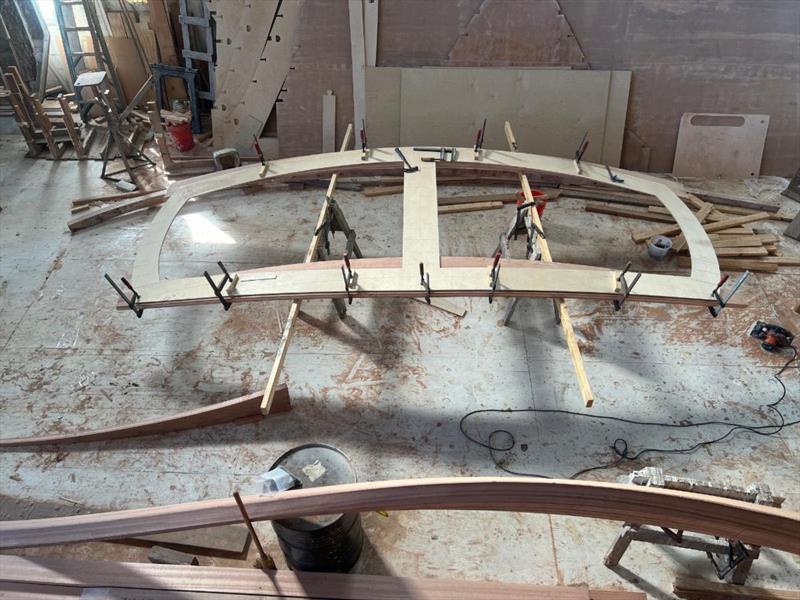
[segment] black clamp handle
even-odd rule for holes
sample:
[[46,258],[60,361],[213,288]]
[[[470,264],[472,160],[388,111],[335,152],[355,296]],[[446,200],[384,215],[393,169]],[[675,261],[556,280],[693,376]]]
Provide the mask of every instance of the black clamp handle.
[[341,267],[345,288],[348,300],[348,304],[352,304],[353,297],[350,289],[355,286],[356,276],[357,276],[356,272],[352,270],[349,255],[345,252],[343,255],[343,264]]
[[631,262],[628,262],[621,273],[617,278],[621,291],[620,298],[613,301],[615,311],[619,311],[642,275],[642,273],[638,273],[631,284],[628,284],[625,276],[631,266]]
[[137,318],[141,318],[144,310],[138,304],[140,296],[135,290],[130,282],[124,277],[121,278],[122,284],[131,291],[131,295],[129,298],[106,272],[104,275],[105,279],[109,282],[128,307],[131,310],[136,314]]
[[425,297],[426,303],[430,305],[431,303],[430,274],[425,272],[424,267],[424,263],[420,262],[419,264],[420,280],[420,285],[426,289],[426,293]]
[[492,304],[498,282],[499,281],[500,265],[501,252],[497,252],[494,257],[492,268],[490,274],[490,286],[489,304]]
[[719,315],[723,308],[725,308],[733,296],[738,290],[744,282],[750,276],[750,271],[744,271],[735,282],[729,294],[724,298],[720,295],[719,291],[729,278],[727,274],[722,277],[714,289],[711,294],[717,301],[719,305],[718,307],[710,306],[709,309],[710,314],[715,318]]
[[225,311],[228,311],[232,304],[229,300],[226,300],[222,293],[225,287],[233,279],[230,275],[222,262],[218,261],[217,263],[221,270],[223,271],[224,275],[219,285],[216,284],[208,271],[204,271],[204,276],[213,290],[215,295],[219,300]]

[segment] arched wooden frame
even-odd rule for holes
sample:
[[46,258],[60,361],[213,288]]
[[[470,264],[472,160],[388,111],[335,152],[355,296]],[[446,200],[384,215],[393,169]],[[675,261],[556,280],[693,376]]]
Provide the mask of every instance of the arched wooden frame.
[[[251,496],[243,499],[252,520],[271,520],[295,517],[379,510],[483,510],[554,514],[606,519],[693,531],[800,554],[800,514],[793,511],[697,493],[625,484],[518,477],[453,477],[369,482],[291,490],[272,496]],[[60,544],[94,540],[115,539],[241,522],[241,514],[232,497],[164,506],[93,514],[15,521],[0,521],[0,549]]]
[[[441,257],[439,247],[436,163],[420,160],[432,156],[406,148],[400,149],[418,170],[404,174],[403,213],[403,253],[402,257],[352,260],[352,269],[358,273],[356,286],[348,292],[354,297],[425,297],[426,289],[420,283],[420,262],[430,276],[430,296],[490,296],[491,257]],[[283,180],[292,176],[366,174],[404,167],[393,148],[370,149],[368,160],[362,160],[361,150],[273,160],[262,178],[260,164],[205,175],[171,185],[167,202],[161,208],[141,242],[132,277],[141,308],[211,303],[218,301],[204,277],[160,279],[159,260],[163,240],[180,209],[192,198],[258,181]],[[711,294],[721,276],[712,243],[694,215],[668,187],[653,178],[621,170],[625,183],[611,183],[605,166],[581,162],[583,179],[655,196],[669,210],[686,239],[692,262],[691,277],[643,273],[628,300],[664,302],[709,306],[717,304]],[[618,270],[561,263],[503,260],[495,295],[610,300],[619,297]],[[229,297],[232,302],[280,299],[347,298],[338,260],[239,271],[239,283]],[[445,163],[448,169],[464,169],[519,173],[544,173],[576,177],[574,163],[567,159],[500,150],[483,150],[477,160],[471,148],[458,148],[458,161]]]

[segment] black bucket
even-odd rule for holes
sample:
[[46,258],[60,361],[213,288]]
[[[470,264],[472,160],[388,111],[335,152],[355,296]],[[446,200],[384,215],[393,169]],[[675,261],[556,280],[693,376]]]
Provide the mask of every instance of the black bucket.
[[[277,520],[273,521],[272,525],[290,569],[301,571],[332,572],[344,573],[350,571],[357,561],[362,551],[364,536],[359,512]],[[282,467],[300,482],[292,489],[318,487],[356,482],[356,474],[348,457],[334,447],[320,444],[309,444],[292,449],[276,460],[271,469]]]

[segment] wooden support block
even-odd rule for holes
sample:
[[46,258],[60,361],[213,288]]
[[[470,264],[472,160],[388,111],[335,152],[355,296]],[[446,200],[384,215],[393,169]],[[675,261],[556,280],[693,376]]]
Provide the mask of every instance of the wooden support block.
[[[748,223],[767,219],[770,216],[764,212],[760,212],[750,215],[744,215],[726,220],[704,225],[704,228],[707,233],[723,230]],[[641,242],[648,240],[656,235],[674,235],[680,233],[680,227],[677,225],[667,226],[653,230],[638,232],[633,234],[634,241]]]
[[800,596],[800,590],[781,590],[738,585],[681,577],[677,577],[673,584],[673,592],[677,597],[689,600],[734,600],[738,598],[742,600],[798,600]]
[[489,202],[480,202],[439,206],[438,211],[438,215],[443,215],[470,212],[489,210],[502,209],[504,205],[502,201],[491,201]]
[[153,546],[148,554],[148,560],[152,563],[157,564],[180,565],[199,565],[199,560],[196,556],[169,548],[161,546]]

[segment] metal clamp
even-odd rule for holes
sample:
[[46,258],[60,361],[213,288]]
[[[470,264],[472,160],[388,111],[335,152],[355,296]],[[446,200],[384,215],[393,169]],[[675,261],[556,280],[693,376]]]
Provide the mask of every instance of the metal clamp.
[[[413,147],[413,150],[419,152],[433,152],[439,154],[438,158],[432,157],[421,158],[423,162],[445,161],[454,162],[457,160],[457,151],[455,147],[448,148],[443,146],[438,148],[434,147]],[[450,155],[449,160],[447,157],[448,153]]]
[[574,164],[577,172],[580,176],[582,174],[582,170],[580,164],[583,156],[587,149],[589,144],[588,135],[588,129],[584,135],[580,143],[575,152],[574,159]]
[[744,282],[750,276],[750,271],[744,271],[735,282],[729,294],[723,299],[719,293],[719,291],[729,278],[727,274],[722,277],[717,285],[714,289],[711,294],[717,301],[720,305],[717,307],[708,307],[712,317],[716,318],[725,307]]
[[492,304],[496,289],[499,279],[500,267],[500,263],[501,253],[497,252],[494,257],[492,268],[490,274],[490,288],[489,303]]
[[430,274],[426,273],[424,269],[424,263],[420,262],[419,264],[420,280],[420,284],[425,288],[426,292],[425,299],[427,304],[431,304]]
[[122,282],[132,293],[129,299],[125,294],[107,273],[103,277],[108,281],[130,309],[136,314],[137,318],[141,318],[144,310],[138,304],[140,296],[134,289],[129,281],[124,277],[120,278]]
[[608,166],[606,164],[606,169],[608,173],[610,180],[615,183],[623,183],[625,179],[623,179],[612,173],[612,172]]
[[204,271],[204,275],[209,284],[212,288],[216,297],[218,298],[225,311],[228,311],[232,304],[230,301],[225,299],[222,293],[229,281],[230,283],[233,279],[221,261],[216,262],[222,271],[223,271],[224,275],[219,285],[216,284],[208,271]]
[[477,131],[476,139],[474,149],[474,159],[479,161],[480,157],[480,153],[482,149],[484,141],[487,121],[488,120],[484,119],[482,127]]
[[369,151],[367,138],[366,131],[365,121],[366,120],[362,119],[362,126],[360,130],[360,136],[361,142],[362,152],[361,161],[367,161],[369,157]]
[[348,304],[352,304],[352,300],[353,298],[350,289],[355,287],[357,279],[357,273],[351,269],[350,259],[347,253],[343,253],[343,260],[344,264],[341,266],[341,270],[343,277],[348,300]]
[[613,301],[615,311],[619,311],[642,275],[642,273],[638,273],[630,285],[627,282],[625,276],[631,266],[631,262],[628,262],[621,273],[617,278],[617,281],[621,289],[620,298]]
[[404,173],[410,173],[419,171],[419,167],[417,166],[412,167],[411,165],[399,147],[395,147],[395,152],[400,156],[403,161],[405,165],[404,169]]
[[718,563],[714,556],[710,551],[706,551],[707,556],[716,570],[718,578],[722,580],[741,563],[750,558],[750,555],[747,549],[741,541],[728,539],[728,545],[727,564]]

